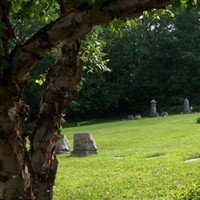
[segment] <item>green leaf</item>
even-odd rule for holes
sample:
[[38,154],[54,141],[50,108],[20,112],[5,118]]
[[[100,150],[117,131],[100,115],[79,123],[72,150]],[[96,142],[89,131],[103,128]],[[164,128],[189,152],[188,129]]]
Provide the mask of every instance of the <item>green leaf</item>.
[[40,79],[36,79],[35,83],[40,84],[38,85],[43,85],[44,81],[45,83],[46,77],[45,79],[45,74],[41,74],[43,75],[40,75]]

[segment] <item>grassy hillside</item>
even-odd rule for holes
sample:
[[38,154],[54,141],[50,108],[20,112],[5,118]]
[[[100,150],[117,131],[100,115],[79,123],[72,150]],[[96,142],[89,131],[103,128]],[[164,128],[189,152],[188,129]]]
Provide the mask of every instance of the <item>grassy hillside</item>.
[[119,200],[123,199],[132,200],[179,199],[189,199],[189,195],[198,196],[198,194],[193,194],[192,191],[197,188],[200,181],[200,161],[192,162],[186,162],[184,161],[193,158],[200,157],[200,124],[195,123],[200,114],[189,114],[187,115],[179,115],[162,118],[149,118],[137,121],[121,120],[96,124],[64,129],[62,133],[66,135],[73,147],[73,133],[91,133],[95,139],[98,147],[98,155],[82,158],[76,158],[64,155],[58,156],[59,162],[59,166],[55,189],[55,200]]

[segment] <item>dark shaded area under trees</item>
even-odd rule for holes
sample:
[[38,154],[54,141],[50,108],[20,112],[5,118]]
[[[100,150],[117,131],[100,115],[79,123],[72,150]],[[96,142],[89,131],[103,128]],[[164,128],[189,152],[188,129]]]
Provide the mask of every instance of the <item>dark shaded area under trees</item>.
[[[149,103],[152,98],[156,99],[158,103],[158,109],[160,112],[166,110],[170,113],[178,113],[182,112],[183,106],[183,101],[185,97],[189,98],[193,107],[194,111],[199,111],[200,103],[199,93],[200,83],[200,32],[199,15],[197,10],[188,10],[181,9],[174,11],[165,11],[146,13],[142,18],[125,22],[117,20],[114,20],[110,26],[105,28],[96,27],[86,38],[82,43],[83,58],[84,64],[83,77],[79,89],[80,96],[78,100],[72,101],[68,118],[76,120],[107,116],[122,115],[132,113],[136,114],[141,113],[145,115],[149,115]],[[38,104],[39,99],[39,87],[34,81],[34,75],[30,86],[26,93],[26,99],[32,107],[31,118],[34,119]],[[47,59],[40,64],[48,67],[51,59]],[[31,90],[37,90],[34,92],[35,99],[29,97],[34,93]],[[41,72],[33,72],[39,76]]]

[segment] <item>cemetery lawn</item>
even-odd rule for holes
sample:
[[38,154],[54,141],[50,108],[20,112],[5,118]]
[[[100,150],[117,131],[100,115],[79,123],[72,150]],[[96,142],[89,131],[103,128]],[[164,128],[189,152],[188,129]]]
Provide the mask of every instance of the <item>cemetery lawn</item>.
[[[63,155],[58,155],[59,165],[54,191],[54,200],[142,200],[173,199],[188,199],[192,195],[196,195],[199,197],[189,199],[200,199],[200,161],[187,162],[191,159],[200,157],[200,124],[195,123],[200,114],[186,114],[184,115],[176,115],[167,117],[151,118],[147,118],[140,120],[124,120],[108,121],[103,123],[88,125],[63,129],[62,133],[67,136],[72,148],[73,146],[73,133],[91,133],[96,141],[98,148],[98,154],[93,156],[80,158]],[[194,194],[196,189],[197,187],[199,194]]]

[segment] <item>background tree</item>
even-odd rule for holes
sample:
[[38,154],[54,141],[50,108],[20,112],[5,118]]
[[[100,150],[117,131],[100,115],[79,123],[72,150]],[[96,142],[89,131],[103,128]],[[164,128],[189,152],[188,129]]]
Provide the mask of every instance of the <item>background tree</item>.
[[[199,58],[198,54],[199,50],[199,15],[197,10],[187,10],[182,8],[177,10],[155,11],[145,14],[139,19],[122,22],[116,20],[108,27],[104,28],[97,36],[98,41],[102,41],[101,53],[105,54],[104,59],[108,61],[105,65],[111,70],[108,72],[104,72],[97,70],[90,73],[83,73],[84,80],[80,86],[80,99],[73,103],[79,111],[78,113],[72,106],[72,113],[76,118],[81,112],[83,117],[96,117],[106,115],[110,115],[135,113],[149,114],[149,103],[152,98],[156,98],[159,103],[159,110],[166,110],[171,113],[181,113],[183,105],[183,101],[187,96],[191,101],[194,109],[198,110],[199,100],[197,88],[199,88]],[[93,67],[95,64],[95,60],[93,60]],[[91,64],[85,63],[87,66]]]

